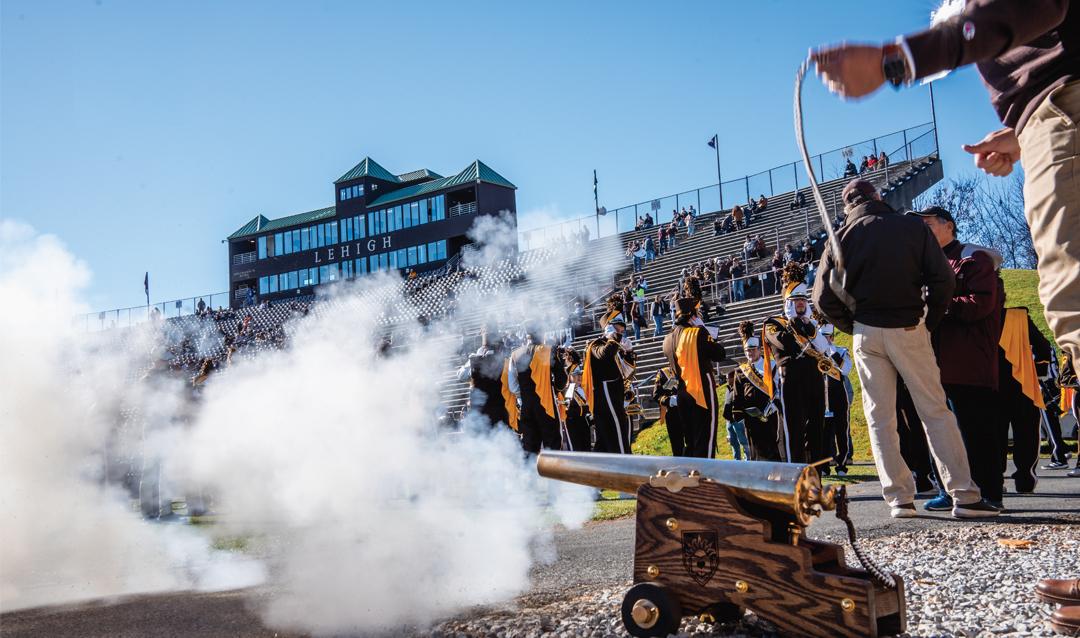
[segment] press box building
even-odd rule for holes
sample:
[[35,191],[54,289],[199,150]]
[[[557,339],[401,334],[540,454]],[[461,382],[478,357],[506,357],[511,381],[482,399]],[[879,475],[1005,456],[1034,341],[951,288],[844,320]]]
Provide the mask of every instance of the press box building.
[[478,216],[507,212],[516,220],[515,186],[478,159],[452,177],[443,177],[425,168],[396,176],[368,157],[334,182],[334,205],[272,220],[259,214],[227,238],[229,244],[230,302],[234,308],[259,300],[282,300],[310,293],[318,285],[382,270],[414,270],[420,273],[441,267],[469,242],[466,234]]

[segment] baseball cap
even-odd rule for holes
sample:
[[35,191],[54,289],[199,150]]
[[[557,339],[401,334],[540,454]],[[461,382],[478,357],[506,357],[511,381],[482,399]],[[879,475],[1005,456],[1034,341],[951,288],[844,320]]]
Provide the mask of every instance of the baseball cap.
[[950,212],[939,206],[932,206],[920,211],[912,211],[907,214],[923,217],[937,217],[941,220],[956,224],[955,220]]
[[861,197],[863,199],[873,199],[877,191],[873,184],[866,180],[857,178],[852,180],[843,188],[841,196],[842,201],[846,204],[852,204]]

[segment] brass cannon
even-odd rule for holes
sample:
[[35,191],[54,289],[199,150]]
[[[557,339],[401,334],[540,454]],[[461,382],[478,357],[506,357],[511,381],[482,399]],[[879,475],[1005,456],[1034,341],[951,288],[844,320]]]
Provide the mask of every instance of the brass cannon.
[[[543,451],[536,464],[541,476],[595,487],[637,493],[634,584],[623,599],[622,619],[629,634],[640,637],[664,636],[677,632],[684,615],[698,615],[718,621],[737,620],[748,609],[777,626],[785,635],[871,637],[901,633],[906,629],[903,582],[897,575],[887,574],[868,561],[854,543],[854,529],[846,515],[846,493],[843,487],[823,486],[815,466],[786,463]],[[866,569],[846,566],[841,546],[805,537],[805,528],[824,511],[834,510],[845,521],[853,548]]]

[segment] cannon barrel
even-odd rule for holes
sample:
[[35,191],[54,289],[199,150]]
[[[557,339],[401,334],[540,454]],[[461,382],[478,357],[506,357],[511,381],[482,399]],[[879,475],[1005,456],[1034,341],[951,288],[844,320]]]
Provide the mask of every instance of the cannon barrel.
[[537,472],[544,477],[600,488],[635,493],[642,484],[658,484],[679,487],[679,477],[708,480],[727,487],[739,498],[792,515],[802,525],[806,525],[823,510],[835,509],[835,488],[824,489],[815,466],[791,463],[694,458],[549,451],[542,451],[537,460]]

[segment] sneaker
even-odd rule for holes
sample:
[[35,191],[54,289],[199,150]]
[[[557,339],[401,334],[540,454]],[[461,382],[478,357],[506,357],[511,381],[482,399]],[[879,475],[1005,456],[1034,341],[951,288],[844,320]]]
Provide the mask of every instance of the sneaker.
[[1079,465],[1067,473],[1066,476],[1071,477],[1080,477],[1080,465]]
[[836,475],[839,477],[843,477],[847,475],[847,473],[846,469],[844,469],[838,468],[836,471]]
[[1057,470],[1068,469],[1068,463],[1065,461],[1059,461],[1051,460],[1050,462],[1042,466],[1042,469],[1047,470]]
[[992,500],[988,499],[984,502],[1001,512],[1005,510],[1005,507],[1002,500]]
[[953,502],[951,496],[945,493],[939,493],[936,497],[927,501],[924,505],[924,509],[931,511],[948,511],[953,510]]
[[956,504],[953,508],[952,513],[955,518],[969,519],[986,518],[995,517],[1001,512],[984,500],[980,500],[975,502],[967,504]]
[[891,507],[891,514],[892,518],[913,518],[917,516],[917,511],[914,503],[907,503],[905,504],[896,505]]

